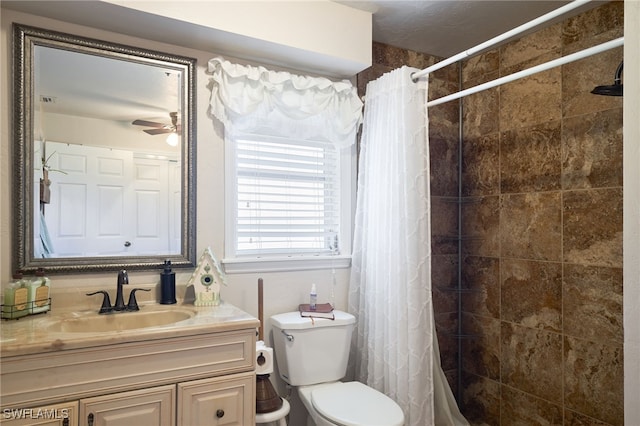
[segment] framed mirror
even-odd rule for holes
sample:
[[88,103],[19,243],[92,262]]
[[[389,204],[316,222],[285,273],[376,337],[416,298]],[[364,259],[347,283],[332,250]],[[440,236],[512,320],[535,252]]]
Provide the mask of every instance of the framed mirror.
[[160,268],[167,258],[177,267],[195,265],[195,75],[195,59],[117,44],[16,24],[14,28],[14,201],[15,205],[14,268],[29,272],[42,267],[48,272],[80,272]]

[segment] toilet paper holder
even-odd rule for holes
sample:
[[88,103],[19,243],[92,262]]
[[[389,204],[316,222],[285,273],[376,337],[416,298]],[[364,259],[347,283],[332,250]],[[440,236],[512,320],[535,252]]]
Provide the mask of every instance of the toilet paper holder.
[[273,349],[266,346],[263,341],[258,341],[256,344],[256,375],[262,375],[269,374],[273,373],[274,366],[273,359]]

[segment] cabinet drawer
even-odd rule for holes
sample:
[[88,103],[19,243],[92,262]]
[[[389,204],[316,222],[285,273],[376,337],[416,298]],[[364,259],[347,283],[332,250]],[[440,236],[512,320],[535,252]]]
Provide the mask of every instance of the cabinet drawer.
[[215,378],[192,381],[178,384],[178,397],[177,401],[178,411],[178,426],[242,426],[255,424],[255,373],[250,372]]

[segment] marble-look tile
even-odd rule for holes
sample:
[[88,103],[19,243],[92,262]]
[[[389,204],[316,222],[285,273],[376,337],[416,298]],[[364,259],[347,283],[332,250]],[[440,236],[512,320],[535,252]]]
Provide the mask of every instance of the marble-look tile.
[[496,195],[500,192],[499,169],[500,153],[499,133],[490,133],[482,136],[465,138],[463,145],[462,166],[462,196],[477,196]]
[[462,350],[463,357],[462,362],[464,370],[475,374],[495,380],[500,380],[500,322],[498,319],[465,313],[463,316],[463,333],[475,337],[463,339]]
[[432,205],[431,212],[432,253],[436,255],[456,254],[458,251],[457,237],[458,224],[457,203],[451,202],[450,198],[437,197],[433,196],[431,198]]
[[432,196],[441,196],[456,197],[458,194],[458,160],[458,143],[449,139],[443,138],[442,139],[430,137],[429,144],[430,166],[430,188]]
[[463,396],[462,413],[469,422],[473,425],[500,425],[500,386],[499,382],[471,374],[465,373],[463,376]]
[[[388,45],[382,43],[374,42],[372,50],[372,60],[374,64],[382,64],[390,67],[393,69],[406,65],[420,70],[428,67],[444,59],[433,55],[404,49]],[[453,64],[440,69],[431,74],[431,77],[451,81],[457,81],[458,77],[458,68],[457,64]]]
[[[404,65],[408,65],[409,54],[408,50],[376,42],[373,42],[372,47],[372,63],[383,65],[395,69],[403,66]],[[436,58],[431,58],[433,63],[437,62]],[[415,62],[417,58],[413,58]]]
[[596,342],[566,337],[564,345],[564,365],[565,406],[568,408],[613,425],[623,425],[623,381],[623,345],[608,345]]
[[433,307],[434,314],[448,314],[457,312],[458,296],[457,292],[452,291],[448,291],[438,288],[434,286],[432,289]]
[[502,369],[501,373],[502,383],[557,404],[561,404],[563,391],[562,382],[562,335],[544,330],[525,327],[503,322],[501,328],[501,363]]
[[622,107],[623,97],[595,95],[590,92],[597,86],[613,84],[616,70],[623,58],[623,48],[619,47],[584,59],[567,64],[562,67],[562,113],[564,117],[573,117],[604,110]]
[[561,227],[561,215],[562,209],[560,192],[548,192],[544,193],[533,193],[501,195],[500,225],[501,255],[505,257],[555,261],[561,261],[561,244],[562,240]]
[[457,254],[450,254],[446,255],[432,255],[431,266],[431,272],[432,288],[453,289],[457,287],[458,282],[457,278],[458,262],[458,258]]
[[[465,140],[475,138],[499,131],[500,93],[500,87],[497,87],[466,96],[462,99],[463,105],[463,134]],[[465,88],[475,86],[494,79],[498,78],[498,73],[494,72],[482,76],[475,80],[465,83]]]
[[562,27],[560,23],[547,27],[528,35],[526,35],[517,40],[508,43],[500,48],[501,70],[539,57],[546,54],[559,50],[562,44]]
[[622,222],[622,188],[609,188],[575,191],[565,191],[563,197],[563,239],[564,261],[570,263],[598,266],[622,267],[622,237],[623,233]]
[[462,225],[463,245],[462,249],[463,253],[482,256],[495,257],[499,256],[500,240],[500,205],[498,196],[487,196],[469,199],[463,199],[462,210]]
[[562,263],[518,260],[514,259],[501,259],[501,292],[502,320],[516,323],[531,328],[540,328],[558,332],[562,331]]
[[[468,82],[477,80],[483,76],[499,72],[500,62],[500,56],[499,49],[495,49],[476,55],[464,61],[462,67],[462,80],[465,88],[470,87]],[[477,82],[472,85],[478,84]]]
[[[459,105],[457,101],[448,102],[428,108],[429,130],[429,134],[430,138],[437,137],[445,137],[458,142]],[[458,83],[433,78],[429,85],[428,91],[430,100],[445,96],[458,91]],[[436,125],[435,129],[431,128]]]
[[[561,72],[560,66],[502,85],[500,89],[500,127],[501,131],[527,127],[542,123],[561,119],[562,113],[562,95]],[[526,68],[533,66],[539,61],[544,62],[560,57],[559,54],[545,54],[534,62],[521,64],[517,67],[502,71],[501,74],[507,75],[519,69],[520,65]]]
[[563,189],[580,189],[622,186],[623,182],[623,125],[622,108],[615,109],[564,119],[562,132],[563,152],[562,183]]
[[455,335],[457,331],[458,318],[457,313],[448,313],[446,314],[439,314],[435,315],[436,321],[436,332],[438,339],[438,343],[440,355],[440,360],[443,370],[448,370],[457,368],[459,355],[458,350],[458,341]]
[[564,409],[564,425],[567,426],[611,426],[611,424],[593,418],[580,413],[578,413],[568,409]]
[[616,0],[604,4],[600,6],[565,20],[562,24],[562,43],[566,46],[583,40],[592,38],[597,35],[609,31],[613,28],[623,28],[624,24],[624,2]]
[[564,332],[569,335],[585,339],[597,341],[610,341],[622,343],[623,339],[623,268],[592,267],[565,263],[564,270],[563,297],[563,320]]
[[501,424],[511,426],[520,425],[524,426],[529,425],[535,425],[539,426],[548,425],[563,425],[563,411],[561,405],[557,405],[517,390],[508,386],[502,385],[501,390]]
[[457,398],[459,392],[458,387],[458,381],[459,373],[456,368],[448,370],[444,370],[444,373],[451,390],[455,398],[456,397]]
[[[439,79],[451,82],[455,82],[457,84],[459,80],[459,67],[458,63],[454,63],[444,67],[431,73],[430,77],[430,81],[433,81],[433,79]],[[438,62],[441,60],[446,58],[439,58],[434,62]],[[426,65],[418,68],[423,69],[430,65]],[[410,65],[415,66],[416,65]]]
[[458,294],[455,290],[457,286],[457,275],[458,263],[457,254],[451,255],[433,255],[431,259],[431,276],[433,304],[434,313],[449,313],[458,311]]
[[[590,93],[595,86],[612,84],[617,67],[623,59],[623,48],[619,47],[584,59],[567,64],[562,66],[563,82],[563,116],[568,117],[614,108],[622,108],[623,97],[599,96]],[[592,46],[624,36],[624,5],[622,1],[613,1],[567,20],[563,23],[563,55],[567,55]]]
[[462,265],[462,278],[466,291],[461,295],[463,308],[464,312],[473,313],[479,315],[492,317],[497,319],[500,318],[500,268],[499,259],[486,257],[472,256],[465,256]]
[[548,191],[560,189],[561,163],[561,136],[562,122],[557,120],[530,127],[503,132],[500,136],[500,187],[502,193]]

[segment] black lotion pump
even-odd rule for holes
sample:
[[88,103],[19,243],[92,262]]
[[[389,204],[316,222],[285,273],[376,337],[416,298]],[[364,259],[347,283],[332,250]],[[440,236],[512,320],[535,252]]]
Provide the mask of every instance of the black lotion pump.
[[176,299],[175,272],[172,272],[171,267],[171,261],[165,259],[163,272],[161,272],[161,297],[160,304],[175,304],[177,303]]

